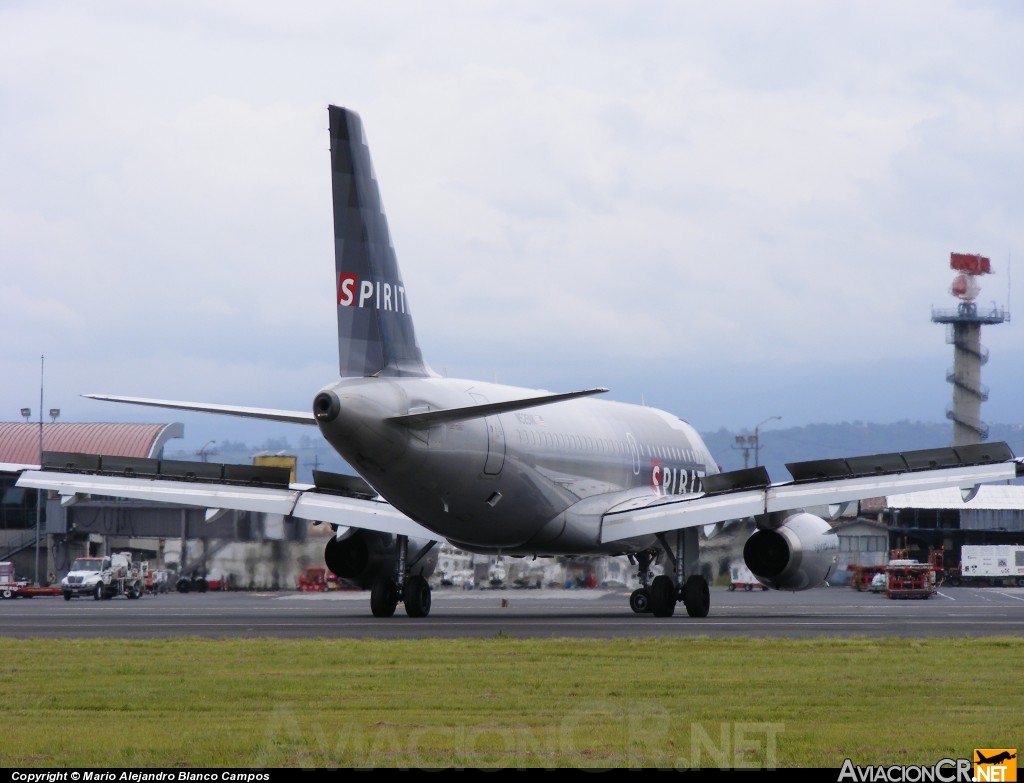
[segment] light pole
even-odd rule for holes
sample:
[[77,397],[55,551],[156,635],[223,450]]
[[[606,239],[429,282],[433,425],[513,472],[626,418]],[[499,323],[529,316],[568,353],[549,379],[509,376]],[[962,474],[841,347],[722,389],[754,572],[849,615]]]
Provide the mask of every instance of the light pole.
[[755,437],[754,435],[745,435],[741,434],[735,436],[735,444],[734,448],[743,449],[744,469],[749,467],[750,448],[754,445]]
[[[34,585],[39,587],[39,568],[41,516],[41,509],[43,502],[43,491],[40,487],[37,491],[37,501],[35,531],[34,576]],[[43,462],[43,400],[44,356],[41,356],[40,371],[40,394],[38,440],[39,454],[39,465],[41,470]]]
[[200,460],[204,463],[208,461],[207,458],[208,453],[207,448],[217,442],[214,440],[209,440],[199,451]]
[[755,466],[759,466],[759,452],[760,448],[759,435],[759,430],[761,426],[773,420],[781,420],[782,416],[772,416],[759,423],[755,428],[754,433],[753,441],[755,457]]

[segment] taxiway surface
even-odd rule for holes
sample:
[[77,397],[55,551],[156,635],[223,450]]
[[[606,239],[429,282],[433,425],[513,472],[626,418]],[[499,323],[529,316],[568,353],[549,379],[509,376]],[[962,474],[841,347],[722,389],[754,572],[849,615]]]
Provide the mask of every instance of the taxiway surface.
[[1024,635],[1024,588],[942,588],[928,599],[895,599],[846,587],[823,587],[799,593],[754,590],[749,592],[712,588],[711,614],[703,619],[688,618],[681,604],[670,619],[634,614],[628,606],[628,590],[434,590],[430,616],[418,619],[407,618],[401,604],[392,618],[375,618],[370,613],[368,592],[223,592],[147,595],[138,600],[116,598],[104,601],[42,597],[0,601],[0,638],[167,638],[171,637],[374,638],[459,638],[504,636],[518,638],[617,638],[633,636],[783,637],[804,638],[827,636],[958,637]]

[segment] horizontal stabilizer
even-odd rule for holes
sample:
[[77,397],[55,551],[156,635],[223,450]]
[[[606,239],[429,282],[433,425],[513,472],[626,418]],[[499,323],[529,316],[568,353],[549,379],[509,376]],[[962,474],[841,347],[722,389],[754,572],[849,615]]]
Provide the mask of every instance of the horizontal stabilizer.
[[466,420],[504,413],[607,392],[607,388],[595,388],[570,392],[545,395],[529,398],[440,410],[421,412],[389,417],[386,421],[413,427],[424,427],[446,422]]
[[191,402],[96,394],[84,394],[83,397],[100,400],[189,411],[212,413],[273,421],[314,425],[316,422],[312,412],[308,412]]

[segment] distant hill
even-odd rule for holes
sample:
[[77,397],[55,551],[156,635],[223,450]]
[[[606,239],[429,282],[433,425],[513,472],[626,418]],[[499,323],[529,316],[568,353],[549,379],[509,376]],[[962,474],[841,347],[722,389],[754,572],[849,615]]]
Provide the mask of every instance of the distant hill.
[[[869,424],[861,422],[834,424],[815,424],[798,427],[766,427],[759,431],[760,443],[759,462],[766,467],[773,482],[785,481],[791,478],[785,463],[830,458],[844,457],[950,446],[953,426],[949,423],[928,423],[904,421],[891,424]],[[284,438],[275,438],[258,445],[221,441],[206,455],[213,462],[250,464],[255,454],[288,454],[297,456],[299,481],[311,482],[313,469],[349,474],[354,473],[323,440],[304,435],[295,444]],[[723,429],[712,432],[703,432],[702,436],[724,471],[744,468],[744,451],[736,446],[736,436],[751,434]],[[1024,425],[990,424],[989,442],[1006,441],[1015,454],[1024,456]],[[197,459],[196,452],[178,452],[168,449],[166,456],[173,459]],[[748,467],[756,463],[752,448],[748,455]]]

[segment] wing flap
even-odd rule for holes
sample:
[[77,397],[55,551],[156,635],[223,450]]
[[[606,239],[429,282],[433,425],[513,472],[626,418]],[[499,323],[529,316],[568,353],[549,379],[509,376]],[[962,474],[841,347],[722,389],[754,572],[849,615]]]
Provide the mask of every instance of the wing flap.
[[781,511],[811,506],[837,504],[860,499],[949,487],[972,488],[979,484],[1014,479],[1017,473],[1014,462],[939,469],[878,476],[866,476],[834,479],[798,484],[786,484],[773,486],[766,493],[766,512]]
[[193,478],[109,475],[85,472],[41,469],[22,471],[16,486],[58,492],[67,506],[83,495],[97,495],[201,507],[216,510],[233,510],[277,514],[306,520],[437,541],[439,536],[420,525],[382,500],[360,496],[350,496],[303,485],[267,486]]
[[300,492],[286,489],[154,478],[135,478],[39,470],[22,472],[16,486],[54,491],[65,497],[71,495],[97,495],[221,509],[228,509],[289,515],[297,500]]
[[601,543],[651,535],[667,531],[713,524],[720,522],[748,517],[763,513],[765,500],[763,491],[745,490],[732,493],[696,496],[685,499],[667,501],[662,497],[643,507],[611,511],[602,517]]
[[320,493],[315,491],[306,491],[300,495],[291,514],[300,518],[349,527],[353,527],[429,540],[440,540],[437,534],[421,526],[386,502],[378,500],[367,500]]

